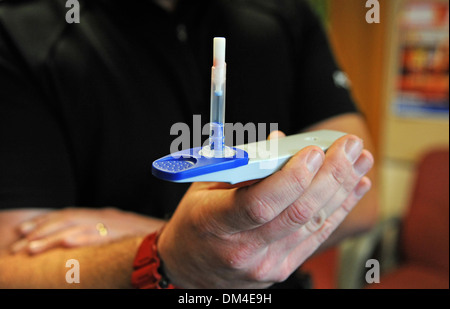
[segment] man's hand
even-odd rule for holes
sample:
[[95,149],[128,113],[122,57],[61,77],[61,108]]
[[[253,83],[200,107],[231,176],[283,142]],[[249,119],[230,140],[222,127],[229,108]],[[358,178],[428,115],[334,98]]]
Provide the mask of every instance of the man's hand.
[[31,254],[36,254],[41,253],[53,248],[60,247],[72,248],[86,246],[103,244],[117,240],[127,236],[143,236],[160,228],[164,223],[164,221],[139,215],[114,208],[93,209],[83,208],[67,208],[62,210],[52,211],[40,215],[21,223],[18,227],[19,232],[22,237],[11,246],[11,251],[15,253],[22,252],[27,252]]
[[174,215],[161,234],[158,245],[158,251],[164,263],[166,272],[174,284],[186,288],[263,288],[284,280],[294,271],[324,242],[371,187],[371,182],[365,175],[373,165],[373,156],[363,148],[362,141],[355,136],[348,135],[335,142],[325,155],[320,148],[312,146],[299,151],[286,165],[282,170],[263,180],[243,187],[214,183],[196,183],[192,185],[180,203]]

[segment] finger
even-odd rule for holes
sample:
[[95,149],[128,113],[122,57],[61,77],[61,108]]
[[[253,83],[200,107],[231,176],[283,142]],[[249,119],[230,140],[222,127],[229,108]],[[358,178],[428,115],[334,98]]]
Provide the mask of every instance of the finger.
[[[326,213],[325,209],[320,210],[309,222],[300,228],[294,233],[282,240],[280,250],[289,251],[296,247],[312,235],[316,233],[321,229],[323,229],[325,222],[330,221],[335,222],[334,217],[346,216],[356,205],[359,201],[371,188],[371,182],[369,178],[363,177],[353,190],[341,204],[331,213]],[[326,237],[323,235],[321,239],[324,241]],[[335,215],[338,211],[342,215]]]
[[374,161],[372,154],[366,150],[363,150],[362,154],[355,163],[352,171],[349,176],[341,187],[338,191],[331,199],[324,208],[325,213],[327,217],[331,215],[338,207],[340,207],[348,197],[354,190],[355,188],[369,171],[373,167]]
[[281,131],[280,131],[276,130],[278,131],[274,131],[270,133],[267,139],[269,140],[272,139],[281,138],[287,136]]
[[284,210],[279,216],[269,223],[255,230],[254,232],[260,240],[269,243],[279,240],[298,230],[302,226],[309,222],[322,208],[326,206],[333,197],[341,188],[353,170],[353,164],[358,158],[362,151],[362,143],[359,138],[349,135],[337,140],[328,151],[324,162],[317,174],[303,193],[297,200],[292,201],[291,205]]
[[315,252],[320,245],[327,240],[332,233],[342,222],[359,201],[371,188],[371,181],[365,176],[346,201],[344,205],[338,209],[327,219],[325,221],[323,225],[308,237],[298,244],[299,245],[292,250],[284,261],[285,265],[283,266],[291,269],[296,269],[310,256]]
[[25,238],[21,238],[21,239],[17,241],[10,246],[10,252],[13,254],[19,253],[25,251],[26,251],[29,241]]
[[117,237],[117,235],[111,235],[110,231],[106,230],[106,233],[102,233],[100,229],[94,225],[89,224],[87,225],[77,225],[40,239],[29,242],[29,243],[26,249],[31,254],[38,254],[57,247],[73,248],[82,246],[86,246],[105,243],[110,241]]
[[36,227],[50,219],[59,213],[59,211],[51,211],[51,212],[41,215],[34,217],[31,219],[21,223],[18,227],[18,230],[20,234],[25,236],[26,235],[33,231]]
[[303,149],[293,156],[283,168],[269,177],[251,186],[240,188],[234,191],[233,200],[226,203],[221,203],[221,208],[210,208],[211,214],[218,214],[230,233],[240,231],[249,230],[262,225],[272,220],[276,217],[287,207],[297,200],[303,193],[306,188],[310,185],[311,181],[323,162],[324,154],[320,148],[315,146],[311,146]]
[[76,235],[81,235],[79,234],[87,233],[86,227],[80,226],[74,226],[56,233],[50,235],[46,237],[35,240],[29,242],[26,248],[26,251],[31,254],[38,254],[49,250],[58,247],[64,246],[66,239],[70,239]]
[[276,255],[276,259],[281,262],[278,267],[274,267],[272,272],[269,273],[265,279],[268,281],[278,282],[286,280],[286,275],[290,274],[296,269],[309,257],[310,257],[341,223],[352,209],[371,187],[371,181],[366,177],[364,177],[341,207],[328,218],[327,218],[314,229],[314,232],[304,226],[295,233],[291,234],[279,241],[270,245],[268,251],[273,253],[266,253],[266,256],[271,255]]
[[45,221],[37,225],[26,237],[30,241],[36,240],[42,238],[47,237],[51,235],[73,226],[75,223],[68,219],[64,216],[60,214],[50,216],[46,221]]
[[69,248],[71,248],[83,246],[87,246],[96,244],[96,245],[108,242],[112,240],[113,238],[106,235],[100,235],[98,231],[91,228],[89,228],[81,233],[73,234],[65,238],[62,243],[62,246]]

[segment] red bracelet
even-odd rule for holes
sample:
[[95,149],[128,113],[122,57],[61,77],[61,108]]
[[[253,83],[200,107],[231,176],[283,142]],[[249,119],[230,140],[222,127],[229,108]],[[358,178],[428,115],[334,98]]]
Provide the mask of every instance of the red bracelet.
[[134,269],[131,281],[133,287],[140,289],[175,289],[176,287],[172,285],[162,271],[161,262],[157,252],[157,242],[160,233],[159,231],[151,234],[145,237],[139,248],[133,264]]

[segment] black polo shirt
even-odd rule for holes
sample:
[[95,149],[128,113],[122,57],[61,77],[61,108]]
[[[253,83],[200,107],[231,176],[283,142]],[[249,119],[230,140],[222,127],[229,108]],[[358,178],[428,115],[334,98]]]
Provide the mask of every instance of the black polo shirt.
[[202,115],[203,124],[209,122],[210,73],[212,62],[212,41],[215,36],[227,37],[227,100],[226,121],[233,123],[278,123],[279,129],[291,135],[316,122],[339,114],[357,111],[347,91],[332,79],[338,68],[331,54],[321,25],[304,2],[299,0],[181,0],[176,12],[168,13],[148,0],[97,0],[81,1],[80,24],[67,24],[65,17],[67,9],[63,0],[6,0],[0,3],[0,209],[25,207],[112,206],[160,217],[173,212],[188,185],[167,183],[151,176],[151,161],[169,153],[171,142],[177,137],[169,135],[171,126],[179,121],[191,125],[193,115]]

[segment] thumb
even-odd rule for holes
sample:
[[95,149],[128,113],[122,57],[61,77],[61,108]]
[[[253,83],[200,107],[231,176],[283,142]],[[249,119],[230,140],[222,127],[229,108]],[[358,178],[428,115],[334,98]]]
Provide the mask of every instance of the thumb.
[[267,139],[269,140],[272,139],[282,138],[286,136],[282,131],[276,130],[277,131],[272,131],[269,135]]

